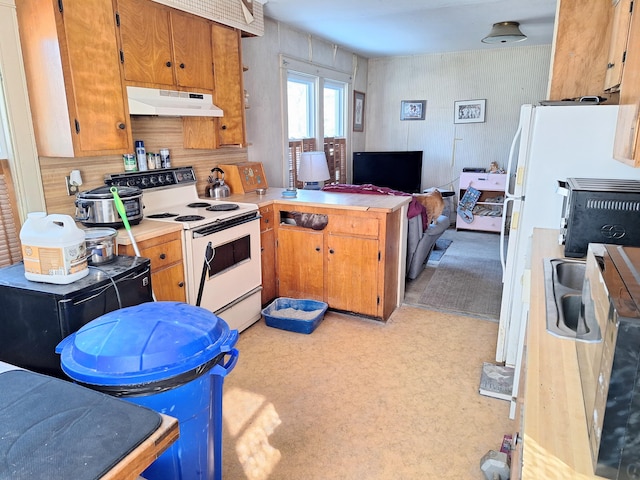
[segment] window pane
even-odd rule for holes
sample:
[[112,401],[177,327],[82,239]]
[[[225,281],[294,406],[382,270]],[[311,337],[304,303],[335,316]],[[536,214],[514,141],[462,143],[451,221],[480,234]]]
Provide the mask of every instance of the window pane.
[[290,73],[287,80],[288,129],[288,134],[289,138],[309,138],[314,137],[314,106],[313,95],[315,83],[313,79]]
[[324,90],[324,137],[341,137],[345,136],[344,126],[345,108],[344,99],[345,85],[337,82],[325,81]]

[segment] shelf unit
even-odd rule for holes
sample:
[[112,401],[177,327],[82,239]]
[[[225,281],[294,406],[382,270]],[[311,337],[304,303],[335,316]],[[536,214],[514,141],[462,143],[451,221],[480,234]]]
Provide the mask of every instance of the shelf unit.
[[[476,210],[481,210],[499,212],[498,214],[492,215],[473,214],[473,221],[470,223],[465,222],[461,216],[457,213],[456,220],[456,229],[473,230],[491,232],[500,232],[502,223],[502,215],[504,215],[504,197],[506,188],[507,174],[493,173],[462,172],[460,176],[458,195],[460,201],[470,186],[481,192],[481,194],[476,204]],[[491,201],[499,197],[502,201]]]

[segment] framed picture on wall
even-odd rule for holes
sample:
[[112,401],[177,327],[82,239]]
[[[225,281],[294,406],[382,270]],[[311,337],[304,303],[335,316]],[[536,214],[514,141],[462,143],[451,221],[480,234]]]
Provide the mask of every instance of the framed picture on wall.
[[365,93],[354,90],[353,130],[355,132],[364,132],[364,119],[365,97]]
[[454,109],[454,123],[481,123],[485,122],[485,117],[486,99],[480,99],[476,100],[456,101]]
[[402,100],[401,103],[401,113],[400,120],[424,120],[426,111],[426,100]]

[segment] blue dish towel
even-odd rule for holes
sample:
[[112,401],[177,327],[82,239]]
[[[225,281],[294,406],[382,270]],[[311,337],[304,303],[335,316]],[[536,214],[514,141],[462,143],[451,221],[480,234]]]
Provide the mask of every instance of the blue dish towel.
[[459,203],[457,210],[457,212],[464,222],[469,223],[473,223],[473,215],[472,211],[478,200],[481,194],[481,192],[474,188],[469,186],[466,191]]

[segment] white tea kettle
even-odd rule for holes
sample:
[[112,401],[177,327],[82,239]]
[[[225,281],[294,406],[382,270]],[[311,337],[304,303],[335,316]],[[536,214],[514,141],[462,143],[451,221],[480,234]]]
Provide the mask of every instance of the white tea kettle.
[[216,176],[210,175],[208,180],[211,185],[209,188],[209,196],[213,198],[222,198],[230,196],[231,192],[229,186],[225,184],[224,179],[224,171],[218,167],[214,167],[210,172]]

